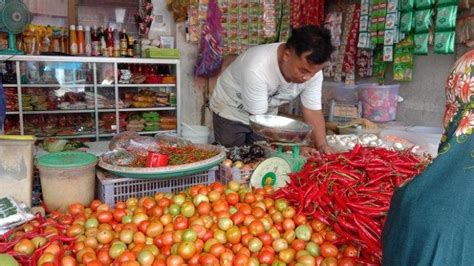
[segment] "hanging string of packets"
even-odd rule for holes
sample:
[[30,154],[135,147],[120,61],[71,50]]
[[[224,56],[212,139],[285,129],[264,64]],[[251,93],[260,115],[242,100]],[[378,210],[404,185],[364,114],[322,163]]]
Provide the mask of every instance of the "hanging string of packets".
[[400,32],[399,25],[399,19],[400,15],[399,8],[399,0],[361,0],[361,15],[359,32],[359,39],[358,48],[374,49],[378,45],[383,45],[383,60],[387,62],[393,61],[394,44],[405,38],[404,34]]
[[429,44],[432,43],[432,35],[433,17],[436,12],[434,31],[434,52],[440,54],[447,54],[454,53],[455,45],[455,32],[457,12],[457,0],[438,0],[436,10],[433,9],[436,0],[401,0],[400,3],[401,14],[400,27],[401,32],[407,33],[415,32],[414,39],[414,53],[420,55],[427,55],[429,50]]

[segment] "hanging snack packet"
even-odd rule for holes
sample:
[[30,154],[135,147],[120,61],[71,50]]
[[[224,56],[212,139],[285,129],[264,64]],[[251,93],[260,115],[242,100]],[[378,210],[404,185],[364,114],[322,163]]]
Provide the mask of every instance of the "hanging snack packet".
[[437,7],[437,12],[435,28],[437,30],[444,30],[448,29],[455,28],[456,24],[457,10],[458,6],[456,5],[451,6]]
[[413,12],[411,11],[407,11],[409,12],[404,12],[401,14],[400,25],[400,31],[403,33],[407,33],[411,32],[413,25]]
[[438,7],[446,5],[456,5],[458,4],[458,0],[439,0],[437,1]]
[[421,10],[417,10],[415,13],[415,32],[424,32],[428,31],[431,25],[431,17],[433,12],[432,9],[425,9]]
[[430,8],[434,3],[434,0],[416,0],[415,3],[415,7],[418,9],[426,8]]
[[414,6],[415,0],[400,0],[400,10],[403,11],[410,11],[414,9]]
[[393,76],[394,80],[403,81],[411,81],[413,76],[414,61],[413,60],[413,48],[414,50],[413,41],[413,36],[410,35],[401,41],[395,46],[394,53]]
[[448,31],[444,32],[436,32],[435,34],[434,47],[434,52],[438,54],[450,54],[454,53],[455,43],[455,31]]
[[421,55],[427,55],[428,53],[428,47],[429,33],[424,33],[420,34],[416,34],[414,38],[414,43],[415,47],[414,50],[414,54]]

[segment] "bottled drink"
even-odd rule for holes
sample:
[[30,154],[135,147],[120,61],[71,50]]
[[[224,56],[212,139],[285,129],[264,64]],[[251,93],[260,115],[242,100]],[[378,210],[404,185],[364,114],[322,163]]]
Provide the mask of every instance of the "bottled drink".
[[79,55],[84,55],[85,53],[85,47],[84,34],[83,27],[80,25],[79,25],[76,32],[77,36],[77,40],[78,52]]
[[121,57],[125,57],[127,56],[128,44],[128,36],[127,36],[125,28],[123,28],[121,33],[120,34],[120,55]]
[[113,56],[114,40],[113,34],[113,30],[111,26],[109,26],[105,33],[104,31],[108,56]]
[[75,25],[70,25],[69,41],[70,47],[70,54],[73,55],[77,55],[78,53],[78,46],[76,38],[76,29]]
[[92,52],[92,44],[91,37],[90,28],[89,26],[85,26],[85,52],[86,56],[91,56]]
[[118,30],[116,29],[114,29],[113,34],[113,56],[116,57],[120,57],[120,35]]
[[100,39],[98,31],[98,29],[94,28],[92,28],[91,37],[92,46],[91,49],[91,55],[94,56],[98,56],[101,54],[100,47]]

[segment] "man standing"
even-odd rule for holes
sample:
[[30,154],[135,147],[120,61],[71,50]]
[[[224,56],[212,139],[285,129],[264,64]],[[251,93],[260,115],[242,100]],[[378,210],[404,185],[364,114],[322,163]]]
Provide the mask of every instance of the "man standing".
[[210,101],[210,107],[213,112],[213,121],[215,138],[217,142],[225,146],[238,146],[252,143],[261,138],[254,133],[249,126],[249,115],[268,114],[276,115],[280,105],[290,102],[299,96],[302,104],[304,121],[313,127],[312,140],[315,148],[324,153],[329,153],[333,151],[326,143],[325,123],[321,107],[321,90],[323,79],[322,68],[329,59],[334,49],[331,43],[331,37],[329,32],[322,28],[314,26],[304,26],[294,30],[286,43],[275,43],[257,46],[249,49],[238,57],[219,77],[214,91]]

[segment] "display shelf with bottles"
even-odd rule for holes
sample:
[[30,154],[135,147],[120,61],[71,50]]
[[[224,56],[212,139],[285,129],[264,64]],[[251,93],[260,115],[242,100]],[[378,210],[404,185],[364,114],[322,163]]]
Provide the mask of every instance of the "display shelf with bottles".
[[34,56],[0,56],[0,72],[4,74],[4,85],[7,102],[7,117],[5,121],[5,134],[33,134],[40,138],[50,137],[71,138],[98,138],[109,137],[126,130],[135,130],[141,134],[174,133],[179,134],[180,126],[179,93],[179,59],[108,58],[96,57]]

